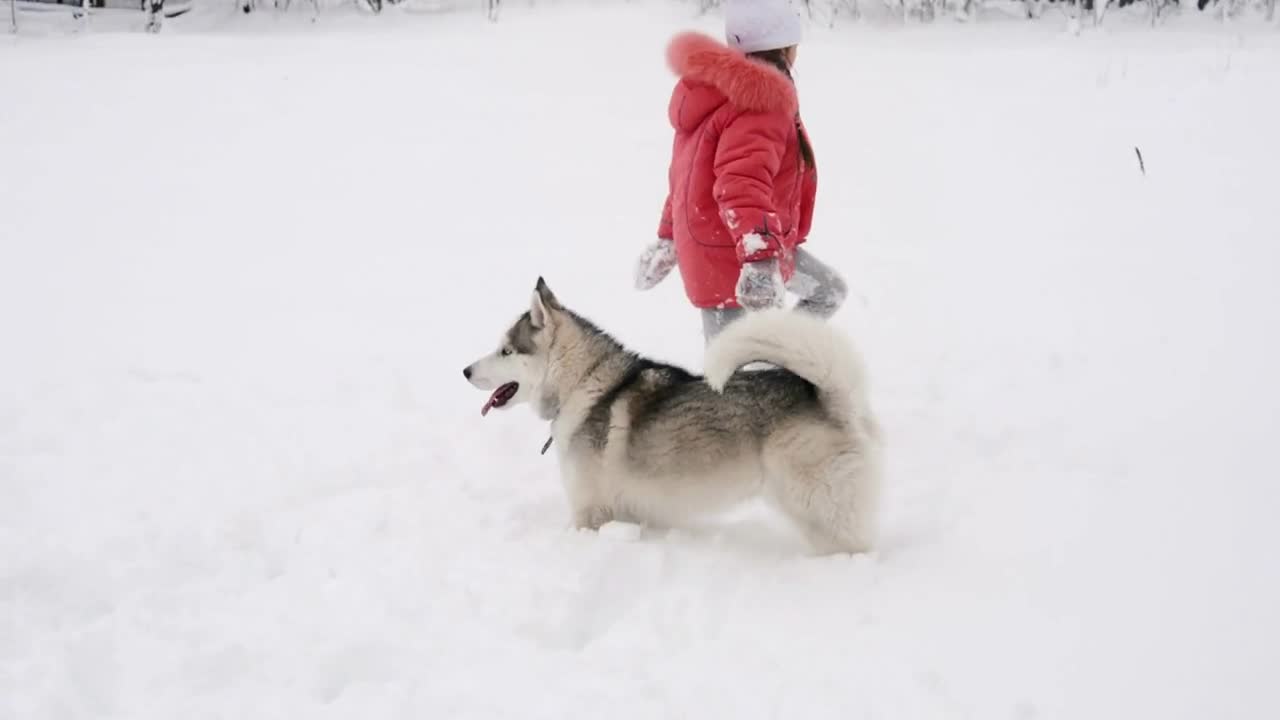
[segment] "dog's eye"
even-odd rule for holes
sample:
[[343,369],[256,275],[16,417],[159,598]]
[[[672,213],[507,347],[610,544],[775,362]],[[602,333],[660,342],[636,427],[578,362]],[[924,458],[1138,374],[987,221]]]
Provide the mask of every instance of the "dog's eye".
[[503,357],[510,356],[513,352],[511,348],[505,347],[501,349],[500,354]]

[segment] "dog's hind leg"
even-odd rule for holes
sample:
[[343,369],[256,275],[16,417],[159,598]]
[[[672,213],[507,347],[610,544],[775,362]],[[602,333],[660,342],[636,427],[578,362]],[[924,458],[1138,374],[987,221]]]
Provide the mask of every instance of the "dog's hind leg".
[[811,452],[820,448],[803,447],[807,442],[789,447],[776,448],[767,461],[769,475],[767,497],[783,512],[795,521],[816,551],[821,554],[866,552],[873,549],[876,537],[879,488],[879,459],[848,447],[826,452]]

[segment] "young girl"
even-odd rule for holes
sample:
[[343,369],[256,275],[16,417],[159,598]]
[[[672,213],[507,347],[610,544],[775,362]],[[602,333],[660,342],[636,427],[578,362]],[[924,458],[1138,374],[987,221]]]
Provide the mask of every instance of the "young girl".
[[726,46],[703,34],[685,33],[674,38],[667,51],[668,62],[680,79],[673,92],[668,111],[675,133],[667,196],[658,233],[659,240],[643,253],[636,268],[636,287],[642,291],[656,286],[678,263],[688,299],[702,311],[704,335],[708,341],[745,311],[781,306],[787,289],[801,297],[796,308],[829,318],[843,303],[847,289],[838,274],[799,246],[806,240],[812,217],[816,187],[816,169],[813,151],[798,113],[798,101],[790,72],[801,36],[800,21],[784,0],[737,0],[726,7]]

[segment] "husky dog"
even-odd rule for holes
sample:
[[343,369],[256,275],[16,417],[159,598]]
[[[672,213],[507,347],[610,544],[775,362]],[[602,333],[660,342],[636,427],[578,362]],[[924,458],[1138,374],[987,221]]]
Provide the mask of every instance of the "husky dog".
[[[818,553],[863,552],[874,546],[881,467],[881,432],[868,404],[864,370],[859,356],[830,324],[804,313],[774,310],[751,313],[723,331],[707,348],[704,377],[638,356],[561,304],[540,277],[529,308],[505,334],[498,349],[464,369],[463,374],[478,389],[492,391],[481,414],[527,402],[550,425],[574,526],[595,529],[612,520],[668,526],[729,508],[760,495],[796,522]],[[756,361],[772,364],[772,370],[739,370]]]

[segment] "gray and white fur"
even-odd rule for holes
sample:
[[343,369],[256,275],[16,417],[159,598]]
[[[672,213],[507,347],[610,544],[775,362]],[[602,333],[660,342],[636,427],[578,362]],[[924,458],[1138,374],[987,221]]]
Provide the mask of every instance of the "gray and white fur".
[[[612,520],[669,526],[728,509],[751,498],[761,496],[794,521],[819,553],[864,552],[874,548],[881,470],[882,438],[868,402],[864,367],[858,355],[837,330],[813,314],[773,310],[751,313],[726,328],[707,349],[704,377],[636,355],[582,317],[564,307],[540,278],[528,309],[505,334],[498,350],[467,367],[463,373],[477,388],[495,391],[485,410],[529,402],[542,419],[549,421],[574,526],[593,530]],[[776,368],[743,372],[742,366],[759,360]]]

